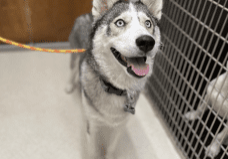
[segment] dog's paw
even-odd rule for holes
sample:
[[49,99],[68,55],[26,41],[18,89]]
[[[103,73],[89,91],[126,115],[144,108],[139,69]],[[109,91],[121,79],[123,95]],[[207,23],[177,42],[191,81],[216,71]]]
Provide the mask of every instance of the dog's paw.
[[213,158],[219,154],[220,150],[220,144],[216,141],[214,142],[206,148],[206,152],[205,152],[207,156],[211,157],[212,158]]
[[75,85],[71,84],[68,83],[65,89],[65,92],[69,94],[73,92],[74,88],[74,86]]
[[189,112],[184,115],[185,119],[190,120],[195,120],[197,118],[198,114],[198,112],[196,111],[191,111]]

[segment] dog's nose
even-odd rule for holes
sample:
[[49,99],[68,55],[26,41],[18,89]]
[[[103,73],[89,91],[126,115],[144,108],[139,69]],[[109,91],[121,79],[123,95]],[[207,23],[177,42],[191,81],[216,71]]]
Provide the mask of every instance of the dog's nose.
[[155,44],[155,40],[150,36],[146,35],[142,36],[140,36],[140,37],[136,39],[136,43],[140,50],[141,50],[146,53],[151,50],[152,50]]

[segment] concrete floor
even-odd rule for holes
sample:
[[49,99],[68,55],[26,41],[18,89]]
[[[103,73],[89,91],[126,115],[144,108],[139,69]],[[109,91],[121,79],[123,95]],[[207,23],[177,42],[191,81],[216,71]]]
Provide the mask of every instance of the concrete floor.
[[[0,51],[0,142],[0,159],[82,159],[82,144],[80,138],[80,130],[82,125],[81,100],[77,91],[69,95],[64,92],[65,85],[67,81],[70,70],[69,68],[70,54],[45,53],[28,51]],[[141,95],[136,107],[136,115],[132,116],[131,120],[128,124],[117,149],[118,159],[181,159],[158,119],[156,114],[149,103],[143,95]]]

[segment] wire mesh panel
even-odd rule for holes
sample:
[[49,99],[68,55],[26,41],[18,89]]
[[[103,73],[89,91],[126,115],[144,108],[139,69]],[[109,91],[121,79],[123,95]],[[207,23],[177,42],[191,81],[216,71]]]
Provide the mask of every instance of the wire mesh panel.
[[223,159],[228,158],[228,126],[227,122],[228,106],[228,68],[227,64],[228,56],[228,0],[166,0],[164,5],[163,16],[161,23],[163,33],[162,38],[165,47],[163,51],[157,55],[154,65],[154,71],[149,84],[149,91],[153,100],[156,104],[161,113],[179,148],[187,158],[194,159],[203,159],[210,158]]

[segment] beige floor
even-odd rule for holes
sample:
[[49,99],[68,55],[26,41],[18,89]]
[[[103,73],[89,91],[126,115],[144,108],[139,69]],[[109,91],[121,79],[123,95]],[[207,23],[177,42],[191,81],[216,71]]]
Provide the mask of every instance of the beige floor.
[[[26,51],[6,52],[0,51],[0,140],[0,159],[80,159],[82,154],[79,132],[82,123],[80,109],[82,105],[77,93],[69,95],[64,92],[64,88],[69,74],[69,54],[56,54]],[[117,151],[119,159],[180,159],[176,151],[166,133],[160,123],[155,113],[144,96],[140,96],[139,102],[137,103],[136,114],[131,119],[123,135]]]

